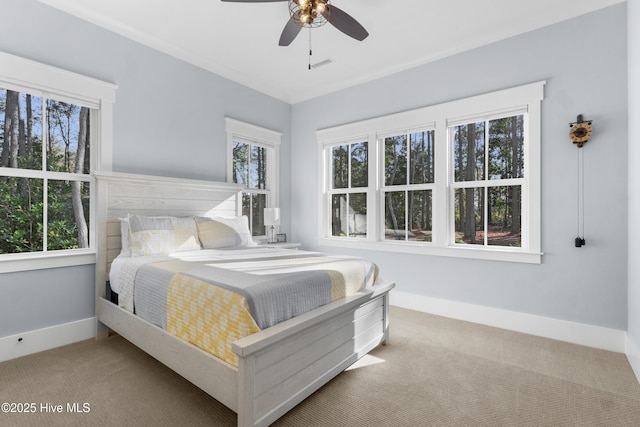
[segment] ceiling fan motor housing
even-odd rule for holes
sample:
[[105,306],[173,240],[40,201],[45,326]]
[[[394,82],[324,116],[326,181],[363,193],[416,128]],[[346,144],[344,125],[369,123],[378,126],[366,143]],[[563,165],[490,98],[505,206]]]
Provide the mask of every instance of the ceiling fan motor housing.
[[300,26],[310,28],[319,27],[327,23],[328,15],[330,11],[329,5],[331,0],[289,0],[289,8],[291,19]]

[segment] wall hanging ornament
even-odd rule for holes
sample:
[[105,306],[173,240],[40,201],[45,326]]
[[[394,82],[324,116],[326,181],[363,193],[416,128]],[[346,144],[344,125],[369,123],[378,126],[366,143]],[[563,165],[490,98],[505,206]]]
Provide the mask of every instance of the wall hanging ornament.
[[569,135],[573,142],[580,148],[588,141],[591,136],[592,132],[592,126],[591,128],[592,121],[584,121],[582,115],[577,115],[577,121],[569,124],[571,129]]
[[[584,236],[584,150],[578,150],[577,157],[577,191],[578,195],[577,218],[578,237],[575,238],[575,247],[583,247],[586,243]],[[592,134],[592,120],[583,120],[583,115],[578,115],[576,122],[568,123],[571,129],[569,135],[574,144],[579,148],[583,148],[583,146],[590,138]]]

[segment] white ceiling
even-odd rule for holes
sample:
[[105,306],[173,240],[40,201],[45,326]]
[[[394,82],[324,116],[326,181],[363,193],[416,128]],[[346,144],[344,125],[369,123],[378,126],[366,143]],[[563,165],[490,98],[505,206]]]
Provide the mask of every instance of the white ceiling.
[[[352,16],[366,28],[370,35],[362,43],[350,38],[328,24],[311,30],[304,29],[288,48],[278,46],[279,37],[289,17],[287,2],[276,2],[244,4],[214,0],[38,0],[41,2],[244,85],[292,104],[390,74],[469,49],[545,26],[624,1],[614,0],[331,0],[333,4]],[[312,65],[330,58],[332,63],[308,71],[310,34],[313,50]]]

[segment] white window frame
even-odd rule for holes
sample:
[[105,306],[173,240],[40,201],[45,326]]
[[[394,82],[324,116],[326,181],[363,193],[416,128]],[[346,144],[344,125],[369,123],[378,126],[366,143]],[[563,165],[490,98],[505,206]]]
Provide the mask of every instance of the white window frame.
[[[433,183],[413,184],[407,183],[400,185],[385,185],[385,138],[390,137],[404,135],[408,136],[413,133],[435,131],[435,122],[420,125],[416,128],[408,129],[405,128],[397,130],[380,132],[376,135],[379,142],[378,160],[379,175],[380,201],[381,205],[379,231],[380,240],[387,244],[419,244],[428,245],[433,242],[426,242],[420,243],[396,240],[385,240],[385,225],[384,221],[386,206],[385,195],[389,192],[398,192],[403,191],[406,195],[409,191],[430,190],[432,193],[432,202],[433,204],[436,188],[436,176]],[[407,178],[410,165],[410,156],[408,151],[407,157],[408,161],[407,168]],[[405,217],[407,214],[407,206],[408,200],[405,198]],[[407,218],[405,218],[405,234],[407,231]],[[432,218],[432,228],[436,227]],[[437,163],[434,158],[434,169]],[[432,216],[436,213],[432,208]],[[407,143],[410,144],[408,137]],[[433,150],[436,151],[436,145]]]
[[[323,219],[322,226],[328,236],[332,236],[332,217],[331,213],[332,205],[332,196],[336,194],[360,194],[365,193],[367,202],[367,216],[375,205],[375,195],[372,190],[371,180],[376,179],[375,175],[372,176],[371,171],[375,169],[368,162],[368,181],[369,185],[366,187],[351,187],[336,189],[332,189],[332,174],[328,173],[324,175],[324,180],[322,187],[327,194],[327,204],[324,209],[325,215],[319,216]],[[329,142],[323,147],[327,148],[319,156],[324,156],[323,163],[327,165],[327,168],[331,169],[332,155],[331,150],[335,147],[343,145],[350,145],[365,142],[367,142],[367,152],[369,153],[371,149],[375,149],[376,144],[371,144],[369,140],[369,135],[366,134],[344,140],[340,140]],[[349,237],[349,239],[355,239],[359,241],[366,240],[370,240],[373,230],[371,227],[371,223],[368,219],[367,224],[366,237]],[[351,175],[351,160],[349,157],[349,175]],[[371,157],[367,160],[370,161]]]
[[[272,208],[279,207],[279,181],[280,149],[282,133],[234,119],[229,117],[225,117],[225,128],[227,143],[227,182],[233,183],[233,145],[234,141],[238,141],[257,146],[267,149],[267,168],[266,187],[264,190],[260,189],[247,189],[242,192],[262,194],[267,194],[267,207]],[[242,198],[238,198],[238,212],[242,212]],[[264,233],[252,237],[266,237]]]
[[[540,175],[541,103],[544,97],[544,81],[516,87],[445,103],[317,131],[319,169],[318,200],[320,211],[318,222],[318,242],[323,245],[384,251],[540,264],[542,258],[540,234],[541,218]],[[526,111],[525,158],[522,203],[522,229],[523,241],[521,247],[458,245],[453,241],[452,191],[453,174],[450,161],[452,155],[448,132],[450,125],[479,117],[493,117],[513,111]],[[435,128],[435,177],[432,197],[433,205],[433,234],[430,242],[384,241],[384,137],[413,130]],[[331,176],[328,148],[342,141],[351,141],[364,136],[369,144],[369,196],[367,200],[367,238],[333,237],[330,232],[330,200],[328,194]]]
[[[449,199],[450,200],[449,207],[449,241],[457,246],[469,248],[477,248],[481,246],[486,247],[488,237],[485,232],[484,241],[482,245],[472,245],[464,243],[455,243],[455,221],[454,208],[455,191],[459,189],[472,188],[480,188],[483,192],[483,196],[487,201],[488,191],[491,187],[510,186],[520,186],[522,196],[521,205],[521,228],[526,229],[523,224],[527,224],[529,213],[527,209],[528,203],[527,190],[526,192],[527,179],[523,177],[519,178],[501,179],[488,179],[486,176],[472,181],[455,181],[455,173],[453,165],[453,160],[451,155],[449,159],[450,164],[448,177],[450,190]],[[524,134],[528,135],[529,119],[529,115],[526,108],[519,107],[509,110],[501,111],[497,113],[485,114],[467,118],[461,121],[449,120],[448,125],[447,142],[450,152],[453,151],[453,142],[451,138],[451,128],[460,125],[481,121],[485,123],[498,119],[522,115],[524,116]],[[490,148],[488,136],[489,128],[485,125],[485,167],[489,157],[488,152]],[[531,237],[527,233],[523,233],[521,247],[528,247],[527,239]],[[488,216],[486,210],[488,206],[486,202],[484,207],[485,211],[483,216],[486,220],[482,227],[486,230],[488,227],[487,220]],[[485,175],[488,174],[488,168],[485,168]],[[524,159],[526,164],[527,157],[525,153]],[[525,174],[528,165],[525,164]]]
[[[91,200],[89,236],[90,248],[0,255],[0,273],[80,265],[96,263],[96,214],[97,206],[96,187],[93,172],[112,170],[113,110],[115,99],[116,85],[12,55],[0,52],[0,87],[32,94],[90,108],[91,148],[91,176],[79,178],[90,183],[90,196]],[[35,178],[53,178],[45,171],[28,171],[28,175]],[[3,168],[3,175],[15,175],[16,171],[9,168]],[[74,179],[79,177],[72,173]],[[20,176],[26,175],[21,171]]]

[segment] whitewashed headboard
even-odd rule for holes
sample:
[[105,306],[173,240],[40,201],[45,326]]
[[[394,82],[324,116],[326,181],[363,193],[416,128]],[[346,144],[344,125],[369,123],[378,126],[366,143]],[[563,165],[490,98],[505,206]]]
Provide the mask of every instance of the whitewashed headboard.
[[240,192],[245,186],[231,183],[119,173],[96,173],[96,230],[97,248],[96,271],[96,298],[104,297],[109,262],[118,254],[120,246],[120,228],[118,218],[125,217],[129,214],[164,216],[235,216],[241,213],[241,203]]

